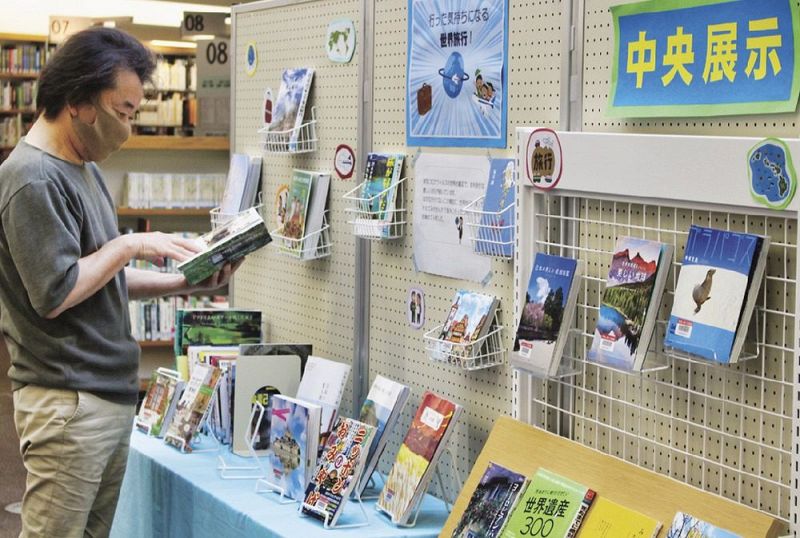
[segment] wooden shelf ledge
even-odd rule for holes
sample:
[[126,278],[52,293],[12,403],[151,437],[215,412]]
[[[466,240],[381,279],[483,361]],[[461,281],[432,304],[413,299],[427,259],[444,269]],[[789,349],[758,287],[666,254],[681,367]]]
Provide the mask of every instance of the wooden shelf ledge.
[[151,150],[186,150],[225,151],[229,151],[229,140],[227,137],[215,136],[195,136],[191,137],[156,135],[151,136],[145,135],[133,135],[122,147],[122,149]]

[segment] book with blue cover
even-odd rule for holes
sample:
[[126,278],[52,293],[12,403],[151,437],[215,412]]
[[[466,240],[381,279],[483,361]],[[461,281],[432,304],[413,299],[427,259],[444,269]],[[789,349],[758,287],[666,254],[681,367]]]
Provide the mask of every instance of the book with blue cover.
[[766,262],[768,239],[761,236],[739,232],[721,230],[693,225],[690,229],[682,265],[675,290],[674,300],[664,344],[669,347],[722,363],[736,362],[748,329],[751,314]]
[[630,237],[621,237],[617,240],[602,298],[592,344],[587,357],[591,361],[617,368],[637,371],[642,369],[653,332],[662,294],[671,263],[673,247],[656,241]]
[[478,229],[477,238],[474,246],[477,253],[509,257],[513,256],[514,230],[514,204],[516,199],[515,188],[514,159],[491,159],[489,178],[484,199],[480,225]]
[[365,167],[364,178],[359,196],[358,216],[354,222],[356,234],[361,236],[378,237],[389,237],[391,229],[391,224],[395,219],[396,193],[402,174],[404,155],[399,154],[368,153]]
[[575,277],[579,274],[577,260],[569,258],[541,253],[536,254],[518,327],[510,363],[515,367],[552,376],[557,374],[563,349],[569,333],[575,308],[578,288]]
[[314,73],[314,68],[304,67],[302,68],[292,68],[284,70],[281,77],[281,82],[275,104],[275,111],[268,129],[272,132],[288,133],[288,147],[291,152],[296,149],[299,136],[299,129],[303,124],[306,105]]
[[271,397],[272,411],[270,433],[270,444],[272,451],[269,458],[272,470],[272,484],[281,488],[287,497],[303,502],[306,487],[316,466],[321,412],[321,406],[294,398],[276,394]]
[[666,538],[741,538],[740,536],[732,532],[718,527],[683,512],[677,512],[667,533]]
[[480,481],[476,487],[460,520],[452,534],[452,538],[495,538],[499,535],[505,524],[508,517],[515,506],[528,481],[524,475],[515,472],[495,463],[490,462]]

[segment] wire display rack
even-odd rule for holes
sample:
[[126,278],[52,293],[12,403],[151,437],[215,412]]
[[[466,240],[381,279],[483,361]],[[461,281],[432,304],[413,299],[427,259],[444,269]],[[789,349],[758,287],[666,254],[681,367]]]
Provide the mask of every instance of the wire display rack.
[[389,240],[403,237],[406,223],[406,210],[404,202],[404,191],[403,187],[406,177],[401,179],[372,196],[367,195],[370,181],[365,181],[346,193],[343,198],[350,205],[344,209],[348,215],[348,223],[353,225],[354,234],[359,237],[377,240]]
[[425,348],[431,361],[446,363],[465,370],[478,370],[497,366],[505,363],[507,350],[504,346],[504,326],[499,323],[499,312],[496,311],[488,333],[472,342],[468,343],[451,342],[443,333],[444,324],[438,326],[424,334]]
[[270,130],[268,126],[258,130],[259,135],[261,135],[263,142],[263,149],[266,153],[279,154],[300,154],[316,151],[318,143],[316,127],[317,122],[316,115],[316,107],[311,107],[311,120],[289,130],[277,131]]
[[499,212],[484,211],[485,196],[481,196],[463,208],[463,212],[465,219],[464,225],[467,231],[468,236],[473,246],[473,251],[477,254],[512,260],[514,253],[516,204],[513,203]]
[[330,226],[328,223],[328,209],[323,213],[322,225],[319,230],[311,232],[300,237],[294,237],[286,228],[286,224],[271,232],[270,232],[278,247],[277,251],[282,255],[301,260],[311,260],[323,258],[331,255],[332,249],[332,244],[330,238]]

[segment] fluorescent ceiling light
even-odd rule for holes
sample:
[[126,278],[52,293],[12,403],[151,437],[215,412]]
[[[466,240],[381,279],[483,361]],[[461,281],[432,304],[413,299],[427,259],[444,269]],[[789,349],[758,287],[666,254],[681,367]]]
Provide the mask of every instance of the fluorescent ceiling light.
[[215,35],[211,34],[197,34],[199,35],[184,36],[185,39],[189,39],[193,41],[206,40],[210,40],[215,38]]
[[161,47],[170,47],[179,48],[196,49],[197,47],[197,43],[188,42],[182,41],[160,40],[151,40],[150,43],[152,46]]

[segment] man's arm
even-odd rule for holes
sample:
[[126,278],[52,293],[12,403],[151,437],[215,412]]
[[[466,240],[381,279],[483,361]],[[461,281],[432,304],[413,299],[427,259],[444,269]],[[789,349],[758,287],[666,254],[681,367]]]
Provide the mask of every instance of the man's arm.
[[61,304],[45,315],[46,319],[54,319],[68,309],[86,300],[108,283],[133,257],[158,262],[167,256],[181,262],[200,250],[199,246],[191,240],[175,235],[154,232],[121,235],[110,241],[93,253],[78,260],[78,276],[75,284]]
[[125,272],[129,295],[129,299],[145,299],[169,295],[185,294],[215,290],[227,284],[230,278],[243,261],[241,260],[232,265],[228,263],[219,271],[207,279],[194,286],[190,286],[182,274],[161,273],[149,270],[126,267]]

